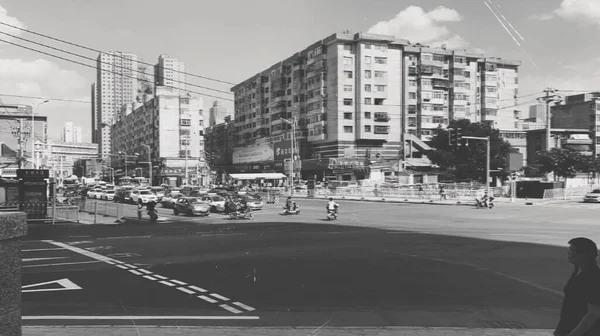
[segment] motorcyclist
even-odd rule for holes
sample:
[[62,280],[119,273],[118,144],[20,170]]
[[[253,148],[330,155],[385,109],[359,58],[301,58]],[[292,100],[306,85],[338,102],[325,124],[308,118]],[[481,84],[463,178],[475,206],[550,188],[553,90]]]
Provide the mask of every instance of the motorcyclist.
[[296,206],[295,202],[293,201],[291,196],[288,196],[287,198],[286,205],[285,205],[287,210],[290,211],[295,210]]
[[334,198],[329,198],[326,209],[327,209],[328,213],[330,212],[334,212],[337,213],[337,210],[339,206],[333,199]]

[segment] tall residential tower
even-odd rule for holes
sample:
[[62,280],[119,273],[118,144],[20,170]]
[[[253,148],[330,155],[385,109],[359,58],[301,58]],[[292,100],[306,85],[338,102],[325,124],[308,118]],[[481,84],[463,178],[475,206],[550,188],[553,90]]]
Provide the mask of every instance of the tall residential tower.
[[185,83],[186,79],[185,73],[185,62],[172,58],[165,54],[160,55],[157,63],[154,68],[155,84],[158,86],[164,86],[168,88],[173,89],[181,95],[185,94],[186,87]]

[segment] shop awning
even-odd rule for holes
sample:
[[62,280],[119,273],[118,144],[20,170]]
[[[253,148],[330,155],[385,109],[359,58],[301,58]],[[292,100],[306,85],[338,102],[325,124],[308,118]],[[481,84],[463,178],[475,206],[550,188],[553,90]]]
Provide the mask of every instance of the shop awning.
[[234,179],[241,180],[245,180],[266,179],[281,179],[286,178],[286,175],[279,173],[236,173],[238,174],[233,173],[235,174],[230,174],[230,177]]

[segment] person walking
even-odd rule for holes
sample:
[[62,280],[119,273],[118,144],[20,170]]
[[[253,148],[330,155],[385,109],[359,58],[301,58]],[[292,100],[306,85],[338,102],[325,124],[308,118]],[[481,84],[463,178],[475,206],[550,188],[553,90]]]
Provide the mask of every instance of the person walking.
[[600,336],[600,269],[597,264],[596,260],[598,253],[598,247],[592,240],[582,237],[572,239],[568,242],[569,246],[567,256],[568,261],[574,266],[573,272],[564,288],[564,297],[561,308],[560,320],[554,332],[554,336]]
[[138,223],[141,223],[143,211],[144,206],[141,199],[138,201],[137,208]]

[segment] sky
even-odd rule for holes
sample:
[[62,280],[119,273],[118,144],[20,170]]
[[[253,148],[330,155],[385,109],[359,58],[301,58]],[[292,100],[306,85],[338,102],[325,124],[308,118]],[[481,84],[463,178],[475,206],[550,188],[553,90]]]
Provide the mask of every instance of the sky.
[[[115,0],[93,1],[69,0],[0,0],[0,21],[91,48],[104,51],[118,50],[137,54],[153,65],[161,53],[186,61],[186,71],[196,75],[233,83],[240,82],[283,59],[332,34],[346,30],[385,33],[416,43],[482,52],[489,56],[524,61],[520,71],[520,96],[539,93],[548,86],[561,90],[586,91],[600,91],[600,44],[595,42],[600,31],[600,0],[487,0],[499,19],[507,18],[503,26],[482,0],[255,0],[172,0],[167,2],[154,0]],[[3,94],[53,98],[50,102],[37,106],[36,113],[48,116],[49,138],[59,140],[64,122],[71,121],[84,129],[84,141],[91,141],[91,85],[96,79],[95,62],[22,41],[0,33],[0,39],[27,46],[91,66],[89,67],[0,42],[0,98],[6,104],[35,104],[43,101],[38,99],[10,97]],[[0,25],[1,31],[94,59],[98,53],[64,44]],[[228,92],[231,85],[189,76],[188,83]],[[223,105],[233,110],[232,94],[191,87],[196,93],[223,97]],[[204,103],[206,112],[215,98],[205,96]],[[63,102],[55,99],[75,100],[79,102]]]

